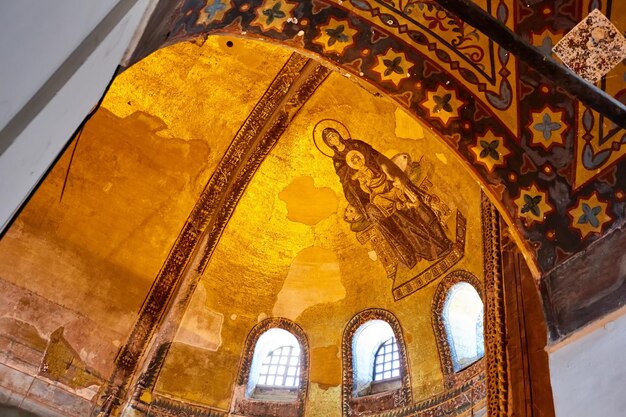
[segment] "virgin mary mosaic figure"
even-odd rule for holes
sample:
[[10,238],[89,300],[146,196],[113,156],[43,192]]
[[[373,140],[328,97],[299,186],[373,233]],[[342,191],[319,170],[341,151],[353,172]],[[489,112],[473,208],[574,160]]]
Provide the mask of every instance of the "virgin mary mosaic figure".
[[435,261],[447,253],[452,248],[452,242],[446,235],[438,218],[429,205],[433,197],[422,190],[410,180],[406,174],[392,161],[361,140],[343,138],[336,128],[327,127],[322,130],[322,139],[325,145],[332,150],[332,157],[335,170],[342,185],[345,197],[349,204],[344,214],[344,220],[351,224],[351,231],[357,232],[357,238],[363,243],[368,240],[372,241],[381,260],[386,267],[388,276],[393,277],[398,263],[409,269],[413,268],[420,260]]

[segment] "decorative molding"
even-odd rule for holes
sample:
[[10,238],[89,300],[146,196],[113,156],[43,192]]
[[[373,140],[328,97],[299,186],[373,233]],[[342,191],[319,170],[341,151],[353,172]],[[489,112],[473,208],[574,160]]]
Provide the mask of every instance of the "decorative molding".
[[134,405],[141,402],[141,396],[146,390],[152,393],[154,390],[158,376],[162,368],[171,346],[173,342],[168,342],[159,345],[155,353],[151,355],[151,358],[146,370],[140,376],[134,389],[132,401]]
[[[381,309],[373,308],[362,311],[353,317],[347,324],[343,334],[342,345],[342,411],[344,417],[351,417],[364,414],[362,413],[357,413],[352,408],[352,404],[358,400],[354,393],[353,339],[356,331],[365,323],[371,320],[382,320],[388,323],[392,329],[395,336],[400,358],[400,364],[402,387],[393,392],[393,403],[394,408],[406,407],[412,403],[412,395],[411,388],[410,371],[404,338],[402,329],[397,318],[391,312]],[[362,397],[358,399],[363,399],[370,405],[375,405],[366,397]],[[381,409],[374,411],[385,411]],[[385,405],[389,402],[384,401]]]
[[393,410],[373,415],[370,417],[437,417],[463,415],[467,416],[468,412],[474,413],[484,407],[484,401],[486,394],[486,377],[484,373],[480,373],[462,385],[434,396],[428,399],[401,409]]
[[433,298],[431,314],[433,329],[437,343],[444,376],[444,385],[448,389],[466,382],[485,370],[484,357],[462,370],[455,372],[453,365],[450,345],[443,315],[445,303],[449,292],[453,286],[461,282],[466,282],[473,286],[480,296],[481,300],[484,300],[484,293],[482,284],[476,276],[469,272],[461,270],[457,270],[452,272],[440,281]]
[[151,417],[178,417],[182,416],[199,417],[228,417],[228,412],[196,404],[192,404],[188,401],[182,401],[160,395],[155,395],[153,401],[149,404],[139,402],[133,403],[132,407],[137,410],[147,414]]
[[456,217],[456,240],[452,246],[451,250],[442,258],[428,267],[406,282],[394,288],[392,292],[395,301],[402,299],[422,288],[438,278],[457,263],[458,263],[465,253],[465,248],[467,225],[467,220],[459,210],[457,210]]
[[[307,338],[302,328],[292,321],[285,318],[273,317],[264,320],[257,324],[249,333],[244,344],[238,374],[231,404],[231,414],[252,417],[282,417],[286,416],[303,417],[305,410],[305,403],[308,391],[309,377],[310,351]],[[297,399],[292,402],[273,402],[246,398],[245,391],[248,384],[256,344],[260,336],[267,331],[274,328],[283,329],[291,333],[297,340],[301,347],[300,360],[300,384],[297,390]]]
[[485,277],[485,324],[484,331],[487,383],[487,400],[488,416],[493,417],[507,417],[507,399],[508,393],[506,352],[505,348],[506,336],[502,270],[500,251],[500,238],[499,215],[496,209],[485,194],[481,192],[481,207],[482,217],[484,269]]
[[[156,355],[161,345],[171,341],[199,279],[239,200],[261,163],[276,143],[294,116],[329,74],[330,70],[295,52],[290,57],[254,108],[238,132],[198,200],[175,242],[142,307],[132,332],[116,358],[114,371],[100,399],[102,415],[108,416],[126,400],[128,388],[135,377],[142,358],[148,359]],[[169,305],[173,306],[159,332],[155,334],[157,325],[163,321]]]
[[[461,385],[434,396],[426,400],[406,407],[371,415],[375,417],[439,417],[443,415],[449,416],[460,415],[471,409],[476,410],[482,408],[486,392],[486,381],[484,373],[480,373]],[[151,417],[177,417],[186,415],[196,417],[225,417],[232,414],[221,410],[217,410],[176,400],[159,395],[157,395],[152,405],[145,405],[135,408],[143,412],[149,412]]]
[[[232,181],[229,195],[221,195],[220,207],[216,205],[215,195],[201,196],[202,204],[195,207],[192,215],[199,219],[205,219],[217,212],[216,220],[212,223],[208,241],[202,251],[202,257],[196,272],[203,273],[227,223],[247,186],[259,167],[293,118],[299,110],[331,72],[329,69],[294,52],[286,66],[292,61],[297,61],[298,65],[290,71],[296,70],[298,75],[305,71],[304,66],[298,69],[303,59],[310,69],[304,78],[291,80],[291,74],[278,74],[270,88],[276,84],[273,94],[280,93],[281,84],[295,85],[295,91],[290,91],[289,97],[281,97],[279,115],[270,121],[272,107],[261,101],[257,104],[234,139],[232,144],[226,155],[233,160],[228,162],[229,166],[240,162],[237,171],[238,177],[234,176],[221,166],[216,169],[217,181]],[[248,143],[253,135],[261,136],[257,147],[251,148]],[[241,162],[240,158],[248,152],[247,158]],[[281,87],[286,90],[286,86]]]

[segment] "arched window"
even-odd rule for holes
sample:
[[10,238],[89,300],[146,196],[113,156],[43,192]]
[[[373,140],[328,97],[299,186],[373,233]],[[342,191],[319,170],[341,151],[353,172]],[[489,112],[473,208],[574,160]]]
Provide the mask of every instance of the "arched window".
[[467,282],[456,283],[449,291],[444,306],[443,317],[452,357],[453,368],[456,373],[465,368],[484,356],[483,320],[483,303],[475,288]]
[[482,370],[483,366],[477,363],[484,355],[483,319],[484,308],[481,296],[482,288],[480,281],[471,273],[464,271],[454,271],[443,279],[438,287],[433,300],[433,323],[439,348],[447,388],[457,384],[462,383],[475,375]]
[[410,404],[411,393],[408,367],[401,328],[396,318],[390,312],[379,309],[368,309],[356,315],[348,324],[344,333],[343,352],[343,399],[344,415],[351,415],[349,410],[366,409],[372,412],[378,412]]
[[232,414],[259,417],[275,413],[300,417],[304,415],[304,404],[308,387],[308,375],[309,353],[306,336],[298,325],[284,318],[268,318],[255,326],[250,332],[245,342],[241,364],[230,410]]
[[246,391],[246,396],[271,401],[284,401],[296,398],[296,390],[300,383],[300,356],[301,348],[295,336],[286,330],[279,328],[271,328],[260,335],[256,343]]
[[363,396],[396,389],[401,387],[400,375],[401,377],[400,357],[394,333],[390,325],[386,321],[374,319],[366,322],[359,327],[354,334],[353,341],[354,391],[355,396]]

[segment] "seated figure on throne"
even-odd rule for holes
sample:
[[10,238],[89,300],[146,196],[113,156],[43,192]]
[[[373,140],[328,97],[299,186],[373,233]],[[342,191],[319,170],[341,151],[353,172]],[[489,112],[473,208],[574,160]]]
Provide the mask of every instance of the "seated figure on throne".
[[[376,227],[378,234],[378,252],[382,252],[384,258],[383,263],[399,263],[410,270],[422,259],[433,261],[439,259],[451,249],[452,243],[446,235],[438,218],[428,204],[432,197],[418,188],[397,165],[363,141],[343,138],[336,129],[326,127],[322,132],[322,138],[325,144],[333,150],[333,163],[349,205],[343,218],[351,224],[351,229],[356,232],[360,241],[366,235],[372,240],[371,228]],[[386,265],[388,275],[395,275],[395,269]]]

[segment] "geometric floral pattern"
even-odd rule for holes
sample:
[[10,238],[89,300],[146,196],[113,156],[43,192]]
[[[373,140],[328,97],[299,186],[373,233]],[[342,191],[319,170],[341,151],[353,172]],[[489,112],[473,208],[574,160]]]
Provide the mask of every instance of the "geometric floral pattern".
[[605,225],[612,219],[608,212],[608,203],[600,200],[596,191],[594,192],[589,198],[580,200],[575,208],[570,210],[569,213],[572,221],[570,226],[578,231],[583,239],[591,233],[600,233]]
[[[598,173],[626,157],[626,130],[619,130],[606,118],[594,111],[581,105],[579,109],[579,125],[576,146],[576,175],[574,183],[575,189],[580,187],[597,177]],[[626,97],[626,72],[625,70],[621,87],[622,98]]]
[[539,34],[532,34],[532,44],[536,46],[543,54],[550,57],[554,57],[553,47],[558,41],[562,36],[562,34],[558,34],[553,32],[553,31],[549,29],[544,31]]
[[335,53],[341,56],[346,49],[354,44],[354,35],[358,32],[351,27],[348,20],[340,21],[334,18],[331,18],[328,24],[320,27],[319,29],[320,33],[313,41],[313,42],[322,46],[325,53]]
[[264,32],[273,29],[279,32],[283,30],[288,20],[293,18],[293,9],[297,6],[285,0],[264,0],[263,4],[257,11],[257,17],[252,21],[252,25],[260,26]]
[[205,5],[200,11],[198,19],[196,24],[206,24],[220,21],[224,18],[225,14],[232,6],[231,1],[225,0],[207,0]]
[[[431,57],[436,56],[443,70],[450,73],[450,77],[462,79],[466,82],[466,87],[475,96],[487,102],[498,117],[506,116],[507,111],[517,112],[517,81],[515,76],[511,77],[515,70],[515,57],[507,52],[487,36],[432,1],[404,0],[334,0],[323,2],[329,4],[337,4],[348,10],[351,15],[363,20],[368,26],[411,46],[413,50],[424,56]],[[482,0],[478,3],[501,22],[513,30],[514,26],[513,11],[515,0]],[[517,130],[517,118],[511,118],[508,122],[513,131]]]
[[547,193],[539,190],[534,183],[530,188],[520,190],[520,194],[518,198],[514,200],[518,208],[518,216],[527,220],[527,224],[531,224],[533,222],[538,222],[542,223],[545,219],[546,215],[555,209],[547,202]]
[[563,120],[564,111],[554,111],[546,107],[541,112],[532,112],[532,120],[530,125],[530,129],[532,136],[532,144],[541,146],[548,151],[553,145],[563,145],[564,141],[564,133],[567,128],[567,124]]
[[475,146],[471,148],[477,163],[483,165],[490,173],[497,167],[506,167],[506,159],[512,152],[504,145],[504,141],[502,137],[496,137],[490,129],[484,136],[477,138],[477,142]]
[[410,69],[415,65],[408,60],[405,53],[401,52],[397,52],[389,48],[384,54],[376,57],[376,61],[377,63],[373,69],[380,76],[381,80],[392,82],[396,87],[400,85],[401,82],[410,76]]
[[428,110],[430,117],[435,118],[439,118],[445,126],[448,126],[450,120],[459,118],[460,110],[464,103],[458,97],[456,91],[447,89],[443,86],[439,85],[437,90],[427,92],[427,98],[420,104]]

